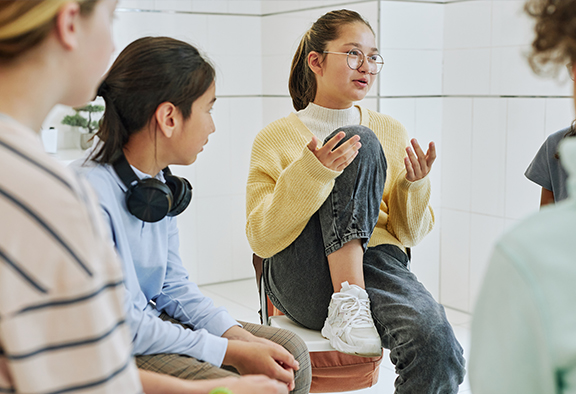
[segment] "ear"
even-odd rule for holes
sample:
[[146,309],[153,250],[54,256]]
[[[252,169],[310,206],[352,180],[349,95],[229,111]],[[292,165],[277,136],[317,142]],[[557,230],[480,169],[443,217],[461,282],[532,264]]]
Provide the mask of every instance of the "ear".
[[77,37],[81,15],[80,14],[80,5],[76,2],[69,2],[63,5],[56,18],[55,32],[58,40],[66,49],[71,50],[77,48],[79,44],[78,36]]
[[175,131],[178,126],[179,119],[178,116],[179,112],[177,108],[171,102],[165,102],[160,104],[157,108],[155,112],[154,117],[158,126],[166,138],[171,138]]
[[321,76],[323,75],[323,70],[322,66],[323,58],[318,52],[312,51],[308,54],[307,61],[310,68],[316,75]]

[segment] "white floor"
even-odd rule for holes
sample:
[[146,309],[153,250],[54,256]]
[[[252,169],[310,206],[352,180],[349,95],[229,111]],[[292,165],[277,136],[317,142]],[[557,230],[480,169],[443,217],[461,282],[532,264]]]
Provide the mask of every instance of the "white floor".
[[[258,313],[259,308],[258,293],[255,279],[242,280],[218,284],[200,286],[203,293],[212,299],[217,306],[225,306],[231,315],[238,320],[256,323],[260,323]],[[396,377],[392,364],[386,356],[381,365],[379,380],[377,384],[373,387],[348,393],[365,394],[394,394],[394,387],[393,383]],[[469,349],[471,315],[446,308],[447,316],[453,327],[456,335],[465,352],[465,357],[467,356]],[[459,393],[471,393],[467,378],[460,388]]]

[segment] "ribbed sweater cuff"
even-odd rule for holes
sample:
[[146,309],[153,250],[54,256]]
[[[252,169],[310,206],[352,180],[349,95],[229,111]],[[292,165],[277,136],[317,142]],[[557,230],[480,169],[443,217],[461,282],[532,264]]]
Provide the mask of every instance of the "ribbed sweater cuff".
[[421,179],[417,181],[412,182],[406,179],[406,173],[402,172],[399,177],[398,182],[398,186],[401,190],[406,191],[414,192],[419,190],[425,187],[430,184],[428,175]]

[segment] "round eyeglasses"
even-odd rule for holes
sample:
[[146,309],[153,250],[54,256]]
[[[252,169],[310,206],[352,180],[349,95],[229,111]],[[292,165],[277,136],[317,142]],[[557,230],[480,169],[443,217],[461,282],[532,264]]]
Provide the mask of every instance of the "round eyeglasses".
[[384,65],[384,61],[380,54],[373,54],[367,57],[360,49],[352,49],[347,52],[339,52],[323,51],[324,54],[338,54],[347,55],[347,64],[350,69],[354,70],[358,70],[364,63],[364,59],[366,58],[368,63],[369,69],[369,74],[375,75],[379,73]]

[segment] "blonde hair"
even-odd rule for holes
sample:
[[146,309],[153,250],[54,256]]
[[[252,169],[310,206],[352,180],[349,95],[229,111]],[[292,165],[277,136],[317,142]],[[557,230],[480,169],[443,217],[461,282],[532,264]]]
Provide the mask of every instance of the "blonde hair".
[[44,40],[54,26],[55,22],[55,18],[63,5],[74,1],[80,4],[80,12],[84,15],[90,14],[98,0],[4,0],[0,2],[0,61],[4,61],[13,59],[25,52]]

